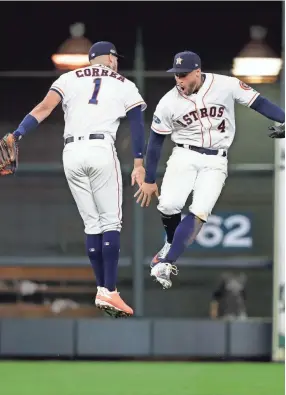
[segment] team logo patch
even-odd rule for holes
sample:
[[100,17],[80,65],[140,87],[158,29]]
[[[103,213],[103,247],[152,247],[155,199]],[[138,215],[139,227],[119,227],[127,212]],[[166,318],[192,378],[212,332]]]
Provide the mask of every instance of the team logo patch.
[[241,88],[245,90],[251,90],[252,88],[248,85],[242,81],[239,82]]
[[154,114],[153,119],[154,123],[159,124],[161,123],[161,120],[155,115]]

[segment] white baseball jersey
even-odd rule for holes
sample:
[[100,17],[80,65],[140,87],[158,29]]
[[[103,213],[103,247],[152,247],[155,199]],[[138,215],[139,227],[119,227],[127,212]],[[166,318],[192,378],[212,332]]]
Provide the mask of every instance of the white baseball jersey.
[[176,86],[172,89],[160,100],[155,111],[151,128],[154,131],[160,134],[171,134],[171,140],[178,144],[185,144],[214,149],[228,149],[231,145],[233,141],[235,133],[235,102],[249,107],[254,101],[258,97],[259,93],[238,79],[233,77],[209,73],[205,73],[205,80],[198,92],[189,96],[184,95]]
[[104,65],[98,64],[68,72],[60,76],[52,85],[50,89],[54,90],[61,96],[65,122],[64,138],[70,137],[85,136],[94,133],[100,133],[109,134],[115,140],[118,127],[120,123],[120,119],[125,117],[127,112],[134,107],[141,105],[142,112],[147,107],[135,84],[129,80]]

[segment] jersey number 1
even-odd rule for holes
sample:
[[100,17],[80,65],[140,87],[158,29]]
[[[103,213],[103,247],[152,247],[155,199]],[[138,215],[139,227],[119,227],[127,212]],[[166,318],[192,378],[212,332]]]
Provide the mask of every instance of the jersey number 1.
[[101,84],[102,79],[101,78],[97,78],[93,81],[95,85],[93,93],[91,99],[89,100],[89,104],[98,104],[98,100],[97,99],[99,92]]

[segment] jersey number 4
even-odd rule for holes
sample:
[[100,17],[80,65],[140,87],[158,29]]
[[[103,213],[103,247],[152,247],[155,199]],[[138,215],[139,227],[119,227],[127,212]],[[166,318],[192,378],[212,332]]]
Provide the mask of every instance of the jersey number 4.
[[93,93],[91,99],[89,100],[89,104],[98,104],[98,100],[97,100],[101,85],[102,78],[97,78],[93,81],[95,85]]
[[225,131],[226,126],[225,125],[225,120],[223,120],[219,125],[217,128],[218,128],[218,131],[219,129],[221,133],[224,133]]

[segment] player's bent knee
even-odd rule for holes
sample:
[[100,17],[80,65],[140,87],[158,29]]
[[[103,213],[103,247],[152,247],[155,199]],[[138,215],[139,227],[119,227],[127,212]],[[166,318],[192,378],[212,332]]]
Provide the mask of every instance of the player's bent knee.
[[204,222],[207,222],[208,216],[211,214],[206,211],[202,210],[198,210],[194,209],[191,207],[189,207],[189,212],[191,213]]
[[118,223],[106,224],[102,225],[102,230],[103,234],[105,232],[112,231],[116,231],[120,232],[122,227],[121,223],[119,221]]
[[179,206],[175,204],[172,204],[172,202],[167,203],[169,202],[161,203],[160,201],[160,203],[157,207],[158,211],[162,213],[162,214],[169,215],[177,214],[181,212],[181,207],[177,207]]
[[98,223],[96,224],[87,223],[89,224],[85,224],[85,228],[84,230],[86,234],[101,234],[102,232],[102,230]]

